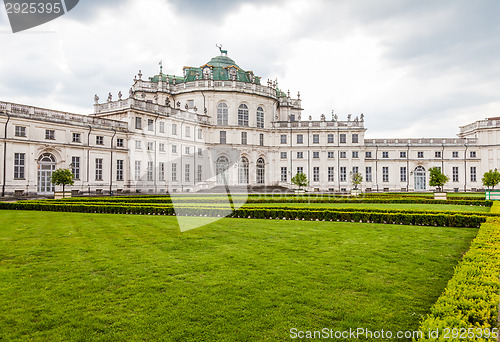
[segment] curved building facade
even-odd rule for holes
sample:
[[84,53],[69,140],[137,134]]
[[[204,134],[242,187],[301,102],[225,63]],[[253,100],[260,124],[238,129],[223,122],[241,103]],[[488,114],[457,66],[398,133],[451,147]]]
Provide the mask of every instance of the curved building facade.
[[483,173],[498,166],[500,154],[500,118],[491,118],[462,127],[457,138],[407,139],[365,139],[364,116],[341,119],[335,116],[328,121],[323,115],[319,121],[303,118],[300,93],[294,97],[280,89],[276,82],[263,81],[251,71],[245,71],[221,49],[221,55],[198,67],[185,67],[182,76],[164,74],[161,68],[159,74],[145,79],[141,73],[136,76],[127,98],[120,93],[115,100],[110,93],[105,102],[95,97],[94,114],[78,115],[4,102],[0,102],[0,123],[4,128],[4,135],[0,143],[0,157],[3,164],[0,173],[3,194],[53,194],[54,188],[50,181],[51,172],[58,168],[71,168],[75,176],[74,192],[83,193],[129,192],[134,193],[196,192],[229,185],[247,188],[276,187],[292,188],[291,178],[300,171],[308,176],[310,191],[333,192],[348,192],[352,188],[350,174],[360,172],[364,179],[362,186],[363,191],[435,191],[428,184],[429,168],[439,166],[451,179],[444,189],[450,191],[478,191],[482,189],[481,180]]

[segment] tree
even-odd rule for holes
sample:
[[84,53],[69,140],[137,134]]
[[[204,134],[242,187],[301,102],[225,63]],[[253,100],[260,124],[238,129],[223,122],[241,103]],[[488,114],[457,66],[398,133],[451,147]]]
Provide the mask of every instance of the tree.
[[483,175],[482,181],[483,185],[488,187],[488,190],[491,186],[493,190],[494,188],[494,187],[500,183],[500,171],[499,173],[497,169],[493,170],[490,170]]
[[303,187],[308,185],[309,183],[309,182],[306,175],[304,173],[300,172],[299,172],[291,179],[292,183],[298,186],[299,188],[299,190]]
[[68,185],[73,185],[74,183],[72,171],[68,169],[58,169],[52,173],[52,177],[51,180],[53,184],[58,185],[62,185],[63,187],[63,197],[64,199],[64,194],[65,186]]
[[359,185],[363,182],[363,178],[362,174],[358,172],[355,172],[351,174],[351,181],[354,187],[354,190],[357,190]]
[[442,173],[440,168],[437,167],[429,168],[430,176],[429,182],[430,186],[437,186],[440,192],[441,190],[442,192],[442,187],[449,181],[449,177]]

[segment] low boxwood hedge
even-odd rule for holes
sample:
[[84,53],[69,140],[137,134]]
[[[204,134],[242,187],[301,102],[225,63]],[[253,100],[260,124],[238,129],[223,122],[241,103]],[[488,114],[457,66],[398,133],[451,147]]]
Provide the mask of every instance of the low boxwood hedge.
[[0,203],[0,209],[29,210],[99,213],[130,214],[157,215],[205,216],[216,217],[234,217],[260,219],[314,220],[323,221],[341,221],[398,224],[436,226],[461,227],[477,227],[486,220],[485,216],[442,213],[437,214],[421,213],[395,213],[368,211],[336,210],[323,210],[270,208],[241,208],[232,212],[227,209],[221,208],[187,207],[160,206],[150,205],[116,204],[97,205],[90,203],[54,203],[27,201],[28,202]]
[[[489,218],[487,222],[482,225],[475,240],[472,242],[470,250],[466,253],[462,261],[456,269],[444,292],[432,307],[429,315],[421,324],[420,329],[425,336],[419,341],[497,341],[496,337],[491,334],[495,328],[498,333],[499,298],[500,283],[499,279],[500,271],[500,218]],[[493,212],[500,212],[500,203],[495,203],[492,209]],[[453,332],[459,334],[454,336]]]

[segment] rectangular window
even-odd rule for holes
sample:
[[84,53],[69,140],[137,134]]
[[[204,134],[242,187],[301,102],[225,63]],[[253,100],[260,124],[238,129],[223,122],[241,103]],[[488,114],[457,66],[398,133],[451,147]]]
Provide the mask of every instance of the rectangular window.
[[297,144],[303,144],[303,136],[302,134],[298,134],[297,137]]
[[25,153],[15,153],[14,158],[14,179],[24,179],[25,177]]
[[365,177],[366,182],[372,182],[372,167],[366,167],[365,170]]
[[477,155],[476,151],[470,151],[470,158],[476,158],[477,156]]
[[347,168],[345,167],[340,167],[340,181],[342,182],[346,182],[347,178]]
[[280,138],[280,143],[282,144],[286,144],[287,142],[287,135],[281,135]]
[[435,158],[441,158],[442,154],[441,155],[441,151],[436,151],[435,154]]
[[53,130],[46,130],[45,133],[45,139],[48,140],[55,140],[55,131]]
[[241,132],[241,144],[243,145],[247,145],[247,132]]
[[153,151],[154,149],[154,142],[147,142],[147,150],[149,151]]
[[357,143],[359,142],[359,138],[358,134],[352,134],[352,143]]
[[328,182],[334,182],[334,167],[328,167]]
[[329,159],[333,159],[334,157],[334,152],[332,151],[328,151],[328,155],[327,153]]
[[161,133],[165,133],[165,122],[161,121],[159,123],[159,132]]
[[72,133],[72,142],[77,143],[81,143],[81,134],[79,133]]
[[124,177],[123,173],[124,171],[124,160],[117,160],[116,180],[119,181],[123,181]]
[[334,143],[334,134],[328,134],[327,141],[329,143]]
[[226,144],[226,131],[220,131],[220,144]]
[[74,180],[79,180],[80,178],[80,157],[77,157],[73,156],[71,165],[73,177]]
[[320,174],[319,167],[313,167],[313,181],[315,182],[319,182],[320,178]]
[[353,173],[358,173],[359,172],[359,168],[357,166],[353,166],[352,169],[352,173],[355,174]]
[[370,159],[372,158],[372,152],[365,152],[365,158]]
[[287,182],[287,167],[281,167],[281,182]]
[[203,136],[202,129],[198,129],[198,139],[201,140],[203,139]]
[[476,182],[477,180],[477,174],[476,167],[472,167],[471,166],[470,171],[471,182]]
[[262,132],[259,137],[259,144],[260,146],[264,146],[264,135]]
[[163,143],[159,143],[159,151],[161,152],[165,152],[165,144]]
[[135,180],[138,181],[141,179],[141,161],[135,161]]
[[313,144],[319,144],[319,134],[314,134],[313,137]]
[[202,165],[197,165],[197,182],[202,182]]
[[[400,158],[407,158],[407,152],[405,151],[401,151],[400,154]],[[420,153],[419,151],[418,153]]]
[[138,149],[142,149],[141,142],[142,141],[137,141],[136,139],[135,144],[135,148]]
[[177,135],[177,124],[172,124],[172,135]]
[[154,165],[152,161],[148,161],[147,168],[147,180],[149,181],[153,181],[153,171]]
[[287,159],[287,152],[281,152],[280,155],[281,159]]
[[117,141],[117,147],[124,147],[124,139],[122,138],[118,138]]
[[177,145],[172,145],[172,153],[177,153]]
[[177,180],[177,163],[172,163],[171,166],[171,173],[172,181],[176,182]]
[[346,157],[346,153],[347,152],[344,151],[340,152],[340,158],[343,159],[348,158]]
[[164,181],[165,179],[165,164],[164,162],[160,162],[159,165],[158,176],[160,181]]
[[186,164],[185,167],[185,182],[189,182],[190,180],[190,164]]
[[454,158],[458,158],[459,156],[459,152],[457,151],[453,151],[452,154],[453,159]]
[[154,131],[154,120],[150,119],[148,119],[148,131]]
[[102,136],[96,136],[96,145],[104,145],[104,137]]
[[96,181],[102,181],[103,179],[103,159],[99,158],[96,158],[95,161],[95,177]]
[[313,158],[315,159],[319,159],[320,155],[320,152],[315,152],[317,151],[313,152]]
[[198,148],[197,152],[198,156],[203,156],[203,152],[202,148]]
[[407,168],[405,167],[400,167],[400,181],[403,182],[407,182]]
[[424,158],[424,152],[422,151],[418,151],[417,154],[417,158]]
[[342,143],[346,143],[346,134],[340,134],[339,138],[339,142]]
[[140,117],[136,117],[135,120],[135,129],[142,129],[142,119]]
[[18,137],[26,137],[26,127],[20,126],[15,126],[15,136]]
[[190,154],[190,147],[185,147],[185,154],[188,155]]
[[459,182],[459,168],[457,167],[453,167],[452,170],[452,181],[455,182]]
[[303,173],[303,167],[297,167],[297,175],[299,173]]
[[389,158],[389,152],[382,152],[382,158]]
[[303,152],[297,152],[297,158],[299,159],[303,159]]
[[188,126],[186,126],[185,129],[185,136],[187,137],[191,137],[191,128]]
[[383,167],[382,170],[382,181],[385,182],[389,182],[389,168],[387,167]]
[[359,152],[357,151],[352,151],[352,158],[359,158]]

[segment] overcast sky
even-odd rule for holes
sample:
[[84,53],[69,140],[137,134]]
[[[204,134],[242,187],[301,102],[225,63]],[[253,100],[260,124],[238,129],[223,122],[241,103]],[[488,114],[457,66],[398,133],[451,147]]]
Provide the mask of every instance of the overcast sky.
[[126,94],[140,68],[147,77],[158,73],[158,62],[162,59],[165,73],[181,75],[183,66],[201,66],[219,53],[214,44],[221,43],[240,67],[262,77],[264,85],[267,79],[277,79],[281,89],[296,94],[300,91],[306,119],[310,114],[317,120],[322,113],[330,120],[332,110],[344,120],[348,114],[365,114],[368,138],[453,137],[458,133],[458,126],[500,114],[500,1],[489,1],[371,0],[360,1],[282,0],[249,1],[243,0],[100,0],[80,0],[79,4],[68,14],[51,22],[28,31],[12,34],[4,7],[0,8],[0,100],[51,108],[85,114],[91,113],[94,93],[105,99],[109,92]]

